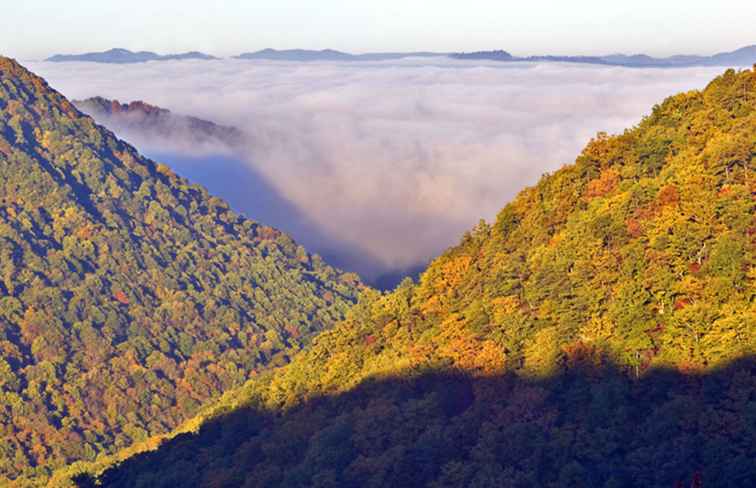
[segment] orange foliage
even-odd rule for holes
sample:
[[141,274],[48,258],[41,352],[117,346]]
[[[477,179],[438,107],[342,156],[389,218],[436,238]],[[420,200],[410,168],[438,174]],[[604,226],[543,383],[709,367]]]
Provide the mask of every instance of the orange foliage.
[[691,304],[690,300],[683,298],[676,300],[674,304],[674,310],[678,310],[682,309]]
[[0,139],[0,153],[5,154],[3,155],[9,156],[12,154],[12,150],[9,144],[6,142],[1,138]]
[[93,236],[94,228],[91,224],[90,224],[83,226],[79,229],[77,233],[80,238],[85,239],[89,239]]
[[600,177],[589,182],[586,188],[585,195],[587,199],[604,196],[610,193],[616,189],[619,181],[619,176],[616,170],[609,168],[609,169],[602,171]]
[[639,237],[642,233],[642,228],[638,219],[634,218],[626,219],[626,227],[628,234],[634,238]]
[[679,194],[677,188],[673,185],[667,185],[660,190],[658,197],[659,205],[664,206],[675,204],[679,201]]
[[120,303],[124,305],[128,305],[129,303],[128,297],[126,295],[123,291],[119,290],[114,293],[113,298]]
[[463,281],[464,275],[469,268],[472,261],[471,256],[461,256],[444,263],[442,268],[443,276],[443,283],[445,287],[456,287]]
[[38,337],[42,332],[42,324],[44,320],[33,308],[30,308],[25,311],[24,316],[19,323],[21,334],[26,343],[31,344],[37,336]]
[[285,326],[285,330],[291,335],[291,337],[297,338],[301,336],[301,334],[300,330],[297,326],[293,325],[289,325]]

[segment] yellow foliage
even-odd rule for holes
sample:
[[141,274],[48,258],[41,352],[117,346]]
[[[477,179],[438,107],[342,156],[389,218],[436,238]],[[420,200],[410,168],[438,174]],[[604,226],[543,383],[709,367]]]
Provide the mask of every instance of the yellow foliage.
[[560,368],[561,350],[559,343],[559,332],[556,327],[551,326],[540,330],[535,334],[530,342],[524,350],[524,358],[523,371],[525,375],[535,378],[545,378],[553,376],[557,373]]

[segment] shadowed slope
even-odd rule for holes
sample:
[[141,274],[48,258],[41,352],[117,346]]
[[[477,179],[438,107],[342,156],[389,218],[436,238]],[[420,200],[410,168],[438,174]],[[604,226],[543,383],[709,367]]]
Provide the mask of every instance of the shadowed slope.
[[[657,369],[636,382],[607,366],[601,370],[578,366],[554,377],[531,381],[513,376],[471,377],[452,372],[432,371],[367,381],[344,393],[314,397],[286,411],[270,410],[256,401],[205,423],[197,434],[183,434],[165,443],[156,451],[137,455],[99,476],[103,487],[160,488],[199,486],[214,487],[421,487],[618,487],[674,488],[677,481],[687,486],[698,475],[706,488],[753,486],[756,482],[756,459],[752,456],[756,438],[756,360],[751,357],[716,372],[698,376]],[[88,476],[80,476],[77,483],[83,488],[95,486]]]

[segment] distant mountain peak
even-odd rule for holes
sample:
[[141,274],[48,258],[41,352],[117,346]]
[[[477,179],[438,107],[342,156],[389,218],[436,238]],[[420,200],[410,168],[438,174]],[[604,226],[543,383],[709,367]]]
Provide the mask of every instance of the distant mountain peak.
[[396,60],[411,57],[423,56],[424,57],[445,57],[449,55],[448,53],[419,52],[371,53],[355,54],[328,48],[319,50],[303,49],[289,49],[279,50],[271,48],[266,48],[253,52],[249,52],[243,53],[235,57],[236,59],[251,60],[303,61],[377,61]]
[[756,46],[747,46],[731,52],[720,53],[710,56],[688,55],[677,55],[660,58],[641,53],[629,54],[618,53],[600,56],[543,55],[519,57],[502,50],[482,51],[466,53],[458,53],[450,55],[452,58],[466,60],[481,60],[511,62],[557,62],[604,65],[641,68],[650,67],[666,68],[704,66],[742,66],[749,67],[756,62]]
[[193,51],[184,53],[162,55],[149,51],[143,51],[135,52],[122,48],[114,48],[101,52],[92,52],[80,54],[56,54],[46,59],[46,61],[53,62],[74,62],[78,61],[89,62],[122,64],[152,61],[185,60],[214,60],[219,58],[197,51]]
[[482,59],[503,61],[512,60],[515,58],[508,52],[500,49],[498,50],[470,52],[455,53],[450,57],[457,59],[466,59],[473,60]]

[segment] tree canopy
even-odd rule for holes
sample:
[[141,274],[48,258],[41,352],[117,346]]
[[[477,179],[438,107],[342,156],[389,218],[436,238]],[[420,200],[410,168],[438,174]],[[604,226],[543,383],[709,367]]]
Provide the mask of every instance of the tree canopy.
[[282,365],[315,334],[342,319],[361,286],[356,276],[338,271],[306,251],[285,234],[232,212],[226,203],[146,157],[83,114],[44,81],[9,59],[0,58],[0,428],[0,484],[16,478],[43,480],[52,469],[77,460],[89,460],[172,429],[197,412],[204,403],[256,375],[265,365]]

